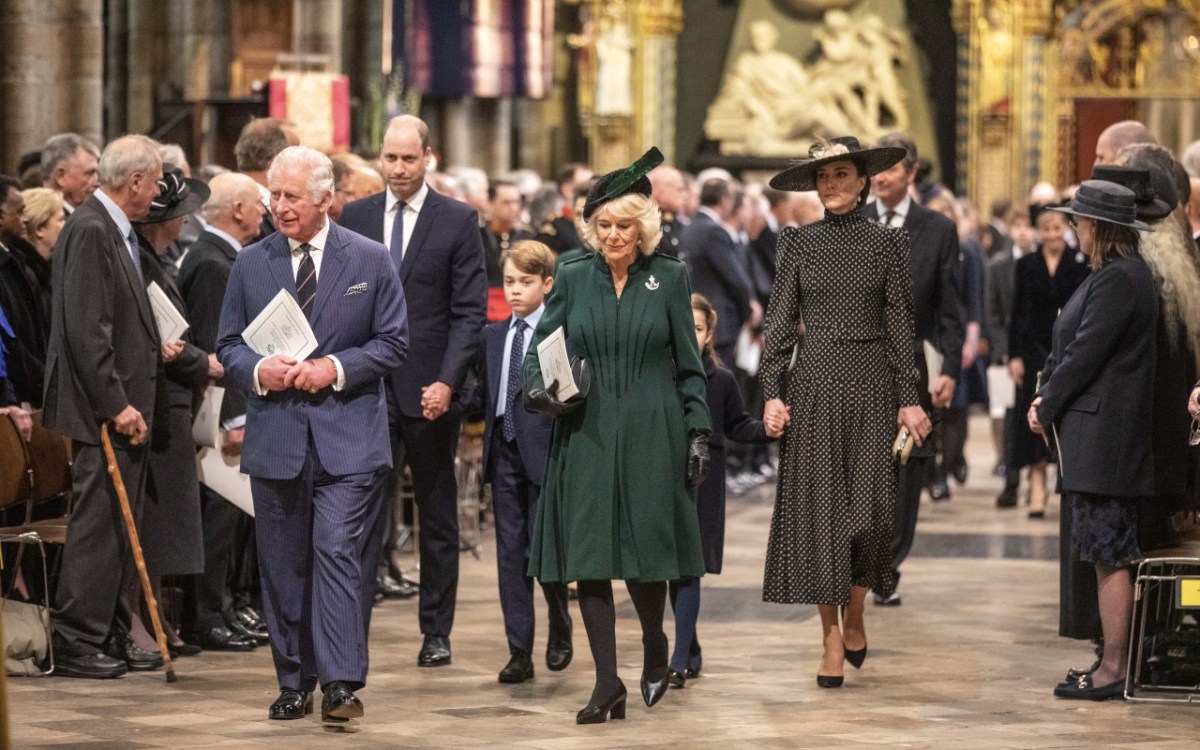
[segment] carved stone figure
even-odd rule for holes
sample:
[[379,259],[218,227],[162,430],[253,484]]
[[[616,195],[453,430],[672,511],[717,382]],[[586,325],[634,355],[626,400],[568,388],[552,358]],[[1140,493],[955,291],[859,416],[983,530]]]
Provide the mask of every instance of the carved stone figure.
[[612,115],[629,116],[633,114],[632,88],[632,59],[634,46],[630,29],[625,20],[623,8],[610,6],[605,12],[595,43],[597,62],[597,82],[595,106],[595,113],[601,116]]

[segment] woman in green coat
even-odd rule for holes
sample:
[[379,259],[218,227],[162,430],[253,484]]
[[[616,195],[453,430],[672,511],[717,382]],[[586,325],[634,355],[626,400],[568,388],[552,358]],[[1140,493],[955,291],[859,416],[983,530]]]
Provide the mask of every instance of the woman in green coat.
[[[563,264],[531,343],[525,367],[527,407],[556,416],[531,547],[530,574],[543,581],[578,582],[580,608],[597,670],[595,689],[587,706],[577,714],[577,723],[598,723],[624,717],[626,690],[617,673],[615,618],[611,579],[624,580],[642,625],[644,656],[641,691],[647,707],[665,695],[668,676],[668,642],[662,627],[668,580],[704,574],[697,514],[688,489],[700,484],[707,469],[709,423],[704,372],[693,329],[688,276],[683,262],[654,252],[661,235],[660,217],[645,173],[662,160],[656,148],[632,166],[598,179],[582,212],[587,223],[584,240],[596,253]],[[537,355],[538,345],[561,326],[572,354],[584,363],[576,379],[590,385],[585,395],[558,401],[558,382],[544,383]]]

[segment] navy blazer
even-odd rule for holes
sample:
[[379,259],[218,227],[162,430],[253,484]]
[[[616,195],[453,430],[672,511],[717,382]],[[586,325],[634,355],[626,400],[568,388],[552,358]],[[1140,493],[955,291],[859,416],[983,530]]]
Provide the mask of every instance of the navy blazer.
[[739,256],[739,249],[726,229],[702,211],[697,211],[688,227],[683,231],[682,243],[693,291],[705,295],[719,315],[714,340],[718,348],[734,345],[742,327],[751,318],[750,302],[752,298],[752,283]]
[[[474,411],[483,410],[485,429],[483,447],[484,483],[492,481],[494,470],[491,448],[494,431],[499,428],[496,416],[499,399],[501,371],[506,354],[505,340],[512,317],[487,325],[482,332],[481,343],[482,356],[479,361],[477,384],[472,392],[468,409]],[[509,400],[515,412],[516,442],[528,477],[540,487],[543,481],[553,418],[525,409],[523,396],[524,382],[522,358],[521,389],[514,399],[509,393]],[[533,332],[531,328],[525,335],[532,337]]]
[[391,450],[382,377],[403,363],[409,347],[405,298],[385,247],[348,231],[331,222],[323,255],[310,322],[319,344],[311,359],[335,355],[345,371],[344,390],[326,389],[313,395],[294,389],[254,395],[253,372],[260,358],[242,339],[242,331],[283,288],[295,296],[295,280],[287,237],[277,232],[238,253],[227,284],[217,342],[218,357],[229,375],[248,394],[246,434],[241,460],[242,472],[264,479],[293,479],[301,472],[308,450],[310,433],[324,469],[332,476],[371,472],[391,466]]
[[[935,345],[944,357],[941,375],[957,379],[961,368],[961,352],[964,340],[964,326],[961,319],[959,276],[960,251],[957,228],[948,218],[912,201],[903,225],[910,239],[910,269],[912,277],[912,289],[915,341],[914,352],[919,356],[924,351],[920,341],[928,340]],[[880,218],[879,202],[875,201],[862,208],[864,215],[876,221]]]
[[1152,438],[1158,295],[1150,270],[1141,258],[1118,258],[1088,277],[1063,308],[1054,326],[1052,353],[1043,370],[1038,419],[1042,425],[1057,424],[1060,446],[1060,469],[1064,491],[1128,497],[1145,497],[1155,494],[1155,478],[1151,448]]
[[[410,340],[410,355],[406,363],[391,375],[391,386],[399,411],[410,418],[422,418],[421,389],[435,382],[446,383],[456,394],[462,388],[466,375],[478,352],[479,334],[486,320],[487,290],[484,255],[477,214],[469,206],[441,195],[430,189],[418,217],[402,262],[396,263],[407,303]],[[346,204],[340,219],[341,226],[383,244],[385,192]]]

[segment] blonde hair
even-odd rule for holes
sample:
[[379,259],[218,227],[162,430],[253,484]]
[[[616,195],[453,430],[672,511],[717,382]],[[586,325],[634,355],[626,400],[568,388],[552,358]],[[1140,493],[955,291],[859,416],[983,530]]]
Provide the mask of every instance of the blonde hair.
[[1161,311],[1165,320],[1169,344],[1174,348],[1178,347],[1180,324],[1186,331],[1187,339],[1194,341],[1200,336],[1200,272],[1193,258],[1190,226],[1178,206],[1171,214],[1159,220],[1149,222],[1155,231],[1141,233],[1140,252],[1151,271],[1160,293]]
[[46,188],[30,188],[21,192],[25,202],[26,228],[26,235],[31,241],[37,231],[48,225],[55,215],[61,215],[64,209],[63,196],[58,191]]
[[662,237],[661,216],[658,206],[652,199],[638,193],[627,193],[611,200],[597,208],[585,225],[584,242],[592,251],[600,251],[601,245],[597,232],[596,224],[601,214],[607,212],[614,220],[633,219],[638,221],[640,225],[638,248],[642,254],[649,255],[655,251]]
[[520,272],[537,276],[544,280],[553,277],[555,261],[553,253],[545,244],[534,240],[522,240],[515,243],[501,254],[499,259],[501,270],[509,260]]

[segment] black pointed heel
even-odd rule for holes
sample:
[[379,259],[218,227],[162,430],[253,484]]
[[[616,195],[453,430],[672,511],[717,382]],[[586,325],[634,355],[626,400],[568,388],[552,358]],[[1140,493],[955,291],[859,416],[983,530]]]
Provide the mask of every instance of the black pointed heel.
[[[641,691],[644,702],[647,707],[652,707],[661,700],[668,690],[670,674],[668,655],[668,639],[665,634],[661,634],[650,643],[643,637],[644,657],[644,667],[640,682]],[[660,678],[652,680],[647,676],[652,672],[661,674]]]
[[838,688],[842,687],[844,680],[844,676],[833,676],[817,675],[817,683],[820,688]]
[[620,685],[618,691],[604,701],[590,703],[577,713],[576,724],[590,724],[605,723],[610,716],[615,720],[624,720],[627,700],[627,692],[624,686]]
[[851,664],[854,668],[859,669],[864,662],[867,654],[867,647],[865,644],[862,649],[854,650],[844,649],[845,660]]
[[668,673],[668,682],[670,687],[680,689],[685,687],[687,679],[685,674],[671,668]]

